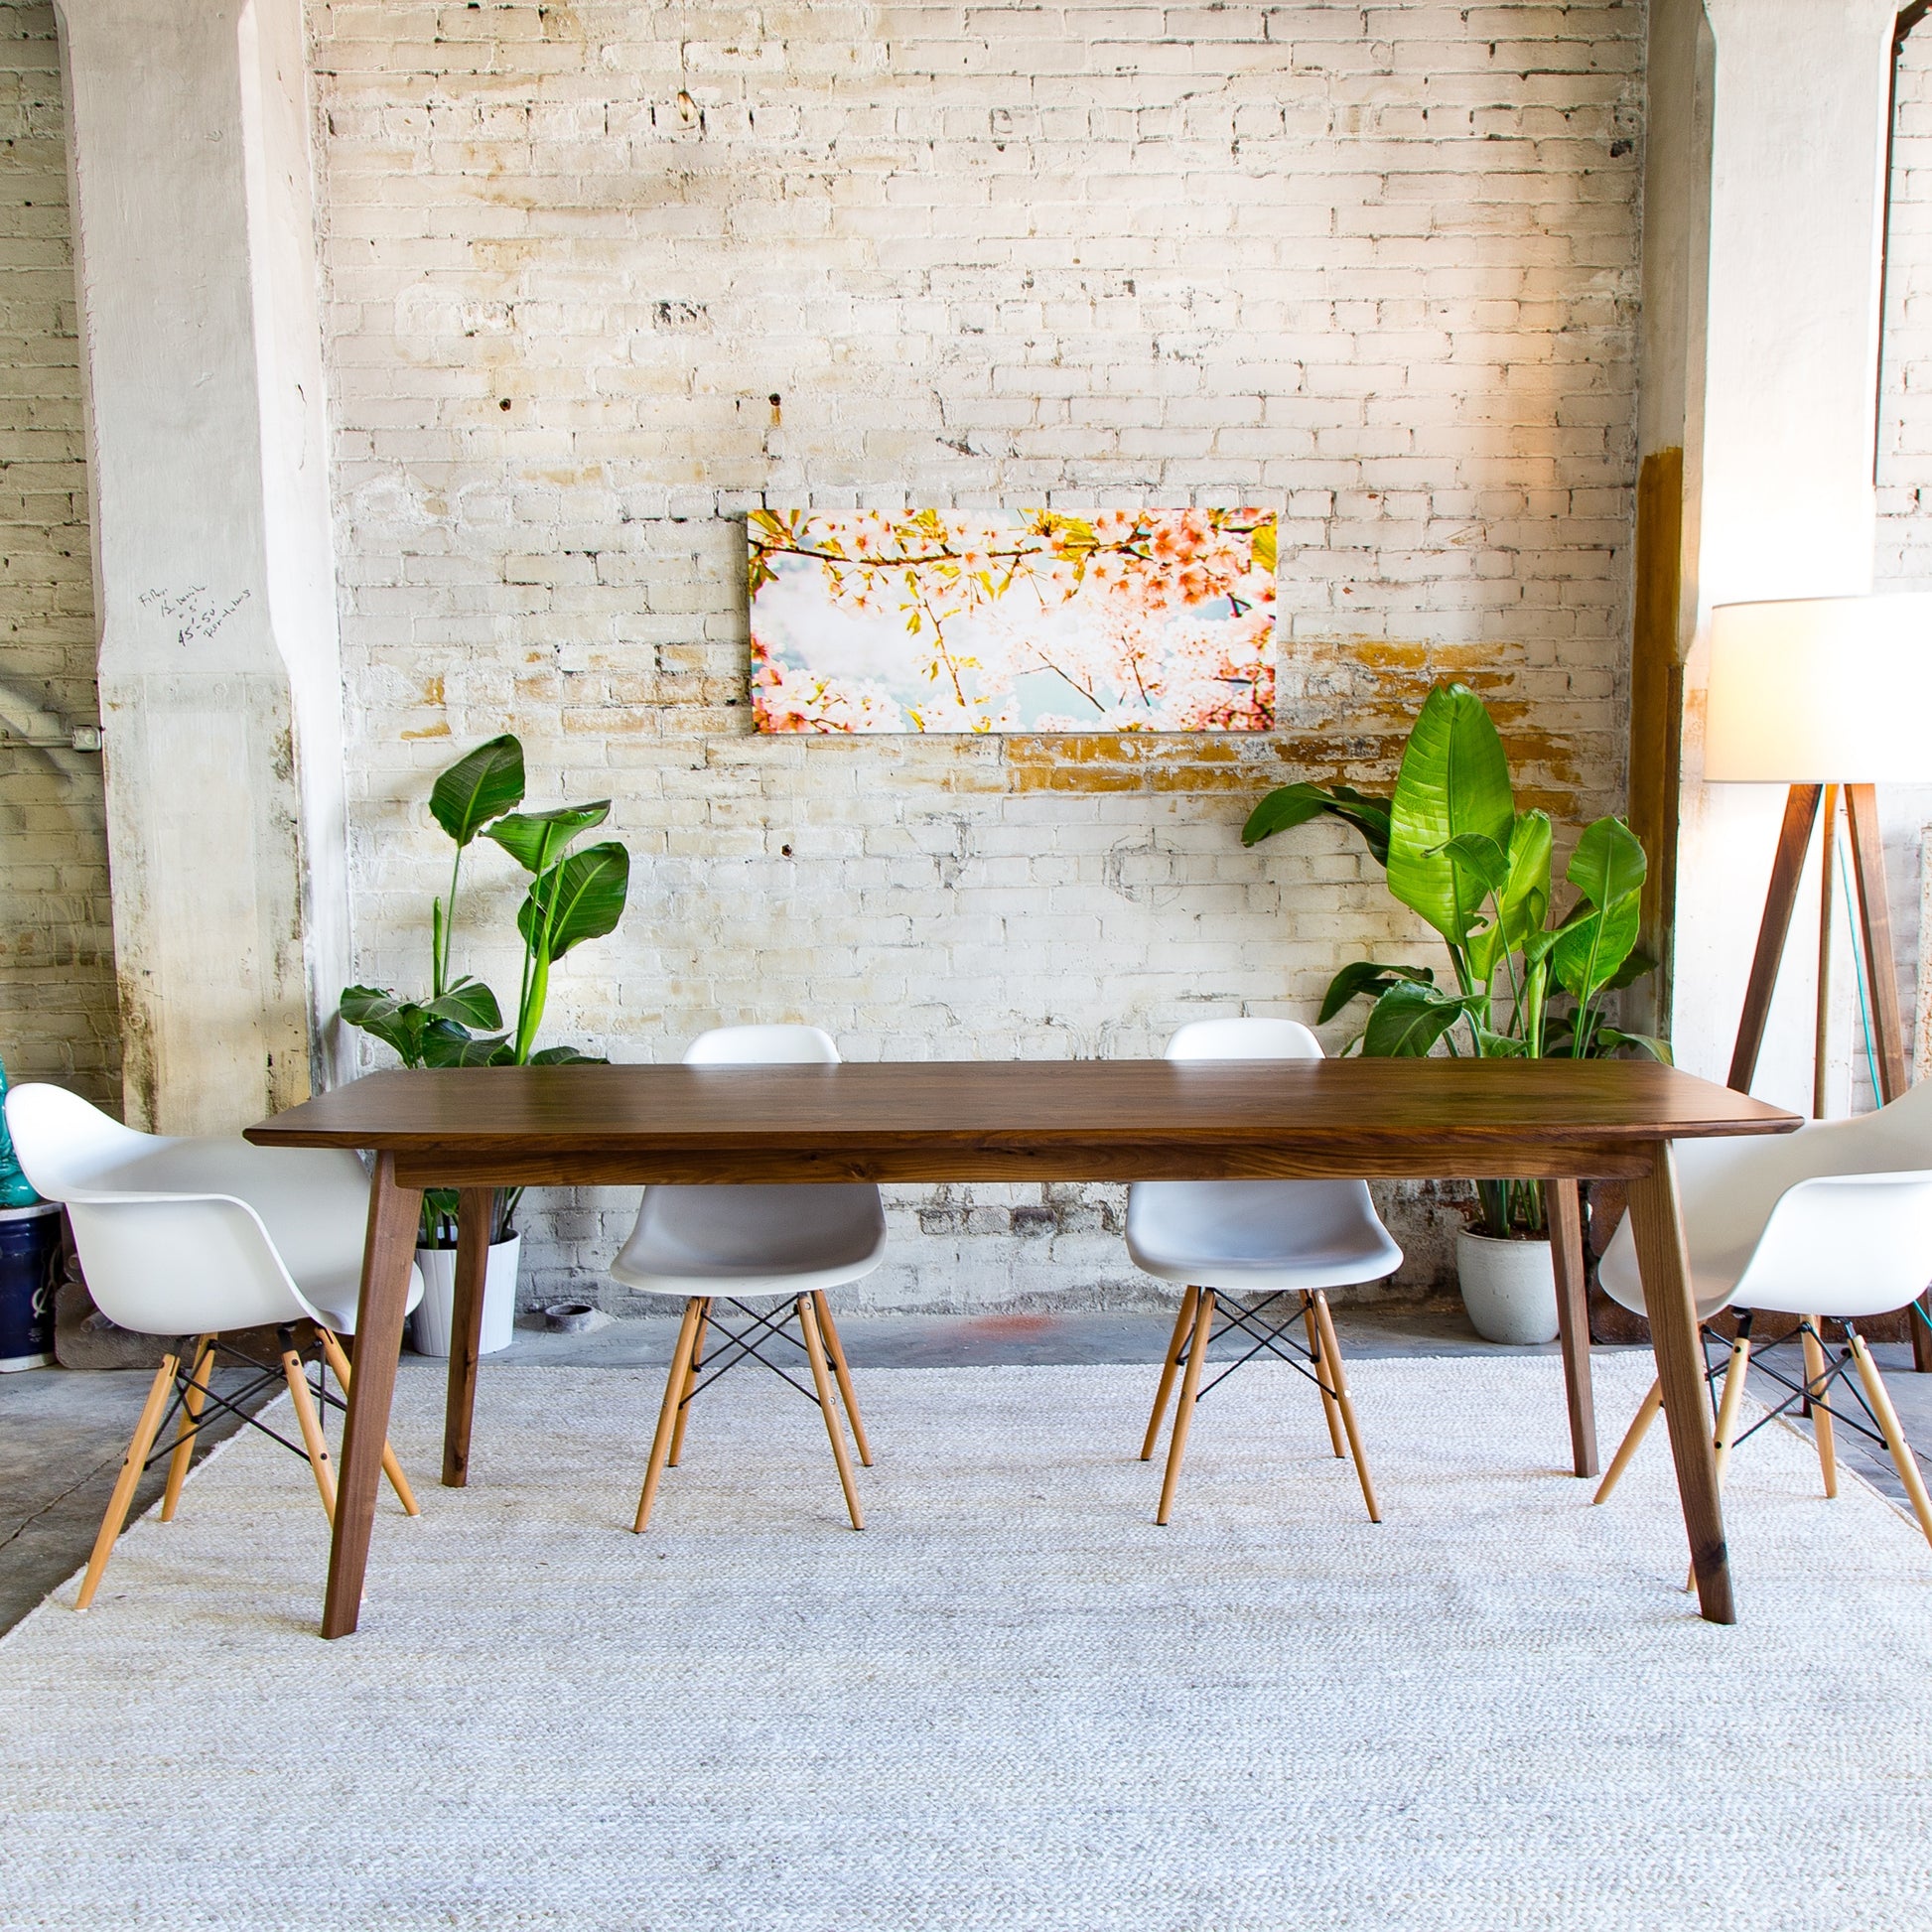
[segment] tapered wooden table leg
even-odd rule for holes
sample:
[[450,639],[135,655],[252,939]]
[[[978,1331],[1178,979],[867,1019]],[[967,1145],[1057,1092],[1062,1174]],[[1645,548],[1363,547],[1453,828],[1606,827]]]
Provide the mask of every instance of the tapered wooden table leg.
[[1596,1475],[1599,1463],[1593,1405],[1582,1213],[1578,1181],[1570,1179],[1544,1182],[1546,1217],[1551,1233],[1560,1332],[1573,1453],[1573,1471],[1579,1478]]
[[1710,1621],[1729,1624],[1735,1619],[1718,1480],[1717,1461],[1673,1159],[1668,1141],[1652,1144],[1652,1173],[1630,1182],[1630,1208],[1647,1312],[1702,1614]]
[[443,1475],[443,1485],[461,1487],[467,1484],[489,1236],[494,1215],[495,1189],[465,1189],[459,1195],[459,1229],[450,1359],[447,1387]]
[[329,1639],[351,1633],[356,1628],[401,1341],[422,1190],[400,1186],[395,1178],[393,1155],[379,1154],[371,1183],[370,1206],[343,1449],[322,1634]]

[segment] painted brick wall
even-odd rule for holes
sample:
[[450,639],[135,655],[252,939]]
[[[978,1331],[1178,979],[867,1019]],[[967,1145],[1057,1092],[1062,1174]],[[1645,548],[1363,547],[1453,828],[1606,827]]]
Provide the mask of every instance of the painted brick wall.
[[[462,748],[507,726],[525,739],[537,801],[607,794],[637,862],[625,924],[560,972],[548,1034],[628,1058],[666,1058],[718,1021],[813,1019],[853,1057],[1150,1053],[1186,1018],[1241,1010],[1310,1016],[1332,969],[1364,946],[1398,958],[1423,950],[1351,838],[1317,827],[1245,853],[1237,834],[1250,801],[1290,775],[1384,779],[1416,700],[1435,676],[1460,674],[1491,697],[1531,793],[1571,821],[1619,805],[1633,418],[1641,5],[499,5],[322,0],[312,12],[351,761],[358,968],[371,980],[421,982],[425,909],[447,861],[422,805],[430,774]],[[749,735],[742,512],[749,506],[1263,503],[1283,512],[1282,733],[1268,740],[760,741]],[[898,1197],[893,1262],[870,1285],[877,1307],[1138,1300],[1113,1190],[948,1187]],[[607,1259],[629,1211],[621,1197],[583,1193],[535,1214],[531,1294]],[[476,862],[465,964],[512,986],[507,860]],[[1414,1282],[1440,1267],[1440,1210],[1399,1203]]]
[[[48,717],[69,725],[95,721],[95,645],[74,288],[69,230],[63,97],[53,6],[0,4],[0,731],[11,735]],[[0,746],[0,1050],[13,1078],[56,1078],[119,1113],[119,1053],[100,758]]]

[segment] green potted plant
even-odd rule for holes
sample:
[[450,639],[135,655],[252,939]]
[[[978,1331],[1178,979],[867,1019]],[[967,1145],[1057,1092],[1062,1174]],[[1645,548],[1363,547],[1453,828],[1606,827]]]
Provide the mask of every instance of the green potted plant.
[[[429,795],[432,816],[456,846],[448,896],[432,902],[429,998],[409,1001],[391,991],[355,985],[343,990],[342,1019],[387,1043],[408,1067],[582,1063],[594,1058],[569,1045],[537,1048],[553,964],[583,941],[610,933],[621,917],[627,896],[629,857],[616,840],[573,851],[578,839],[609,816],[610,799],[532,813],[519,811],[525,792],[524,753],[517,738],[506,733],[475,749],[438,776]],[[480,980],[452,976],[452,950],[464,855],[480,835],[496,843],[521,867],[530,882],[515,918],[523,953],[514,1022],[506,1026],[495,994]],[[426,1191],[417,1254],[426,1289],[415,1318],[415,1344],[424,1353],[448,1355],[451,1343],[458,1195],[455,1190]],[[521,1189],[498,1191],[486,1269],[482,1352],[505,1347],[512,1337],[520,1238],[513,1221]]]
[[[1378,1055],[1424,1056],[1438,1049],[1486,1057],[1597,1057],[1628,1050],[1669,1058],[1663,1041],[1619,1029],[1608,1016],[1609,997],[1652,967],[1635,947],[1646,863],[1642,845],[1618,817],[1604,816],[1584,829],[1563,874],[1575,897],[1557,917],[1553,882],[1554,828],[1546,812],[1517,810],[1504,748],[1481,699],[1460,684],[1442,684],[1431,692],[1410,732],[1393,795],[1385,799],[1345,785],[1291,784],[1264,796],[1243,827],[1246,845],[1327,814],[1354,826],[1385,873],[1390,894],[1434,928],[1448,950],[1453,985],[1440,985],[1433,967],[1359,960],[1342,967],[1327,989],[1317,1020],[1323,1024],[1361,998],[1371,1001],[1361,1033],[1344,1049]],[[1478,1179],[1476,1221],[1458,1235],[1458,1274],[1472,1322],[1490,1340],[1547,1341],[1557,1334],[1555,1294],[1540,1182]]]

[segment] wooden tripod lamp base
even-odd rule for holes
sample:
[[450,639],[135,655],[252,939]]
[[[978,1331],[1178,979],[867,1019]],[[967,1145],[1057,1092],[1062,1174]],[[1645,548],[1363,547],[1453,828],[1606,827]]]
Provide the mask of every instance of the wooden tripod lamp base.
[[[1932,715],[1932,594],[1719,605],[1713,613],[1705,776],[1709,781],[1789,782],[1785,810],[1727,1083],[1746,1093],[1754,1076],[1806,857],[1823,808],[1817,1102],[1823,1112],[1826,1009],[1838,815],[1841,795],[1849,822],[1867,1010],[1880,1104],[1897,1099],[1909,1083],[1874,782],[1932,780],[1924,721]],[[1932,1371],[1932,1298],[1921,1298],[1911,1318],[1915,1369]],[[1818,773],[1861,774],[1865,781],[1840,784],[1813,779]]]

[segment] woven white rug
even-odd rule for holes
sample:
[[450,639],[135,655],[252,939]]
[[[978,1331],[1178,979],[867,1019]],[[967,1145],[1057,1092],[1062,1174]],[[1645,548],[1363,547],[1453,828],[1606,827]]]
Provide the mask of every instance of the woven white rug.
[[[1282,1369],[1251,1367],[1203,1405],[1173,1528],[1151,1523],[1160,1469],[1134,1460],[1154,1371],[1113,1367],[884,1371],[860,1379],[879,1466],[861,1473],[871,1526],[848,1530],[816,1412],[765,1377],[736,1376],[700,1408],[646,1538],[626,1531],[659,1387],[648,1371],[493,1371],[483,1375],[473,1488],[436,1486],[441,1378],[405,1372],[394,1434],[426,1504],[412,1523],[384,1495],[360,1634],[330,1646],[315,1637],[327,1537],[306,1469],[247,1433],[196,1476],[175,1526],[145,1520],[125,1537],[92,1613],[71,1614],[72,1583],[0,1643],[0,1923],[7,1927],[508,1928],[880,1932],[988,1927],[1232,1932],[1239,1928],[1854,1928],[1932,1926],[1932,1555],[1907,1521],[1855,1478],[1827,1505],[1808,1446],[1772,1427],[1740,1455],[1727,1498],[1742,1624],[1722,1630],[1695,1617],[1661,1427],[1610,1506],[1567,1474],[1558,1364],[1503,1357],[1363,1362],[1355,1383],[1388,1520],[1368,1525],[1349,1466],[1330,1457],[1315,1396]],[[1636,1404],[1648,1367],[1630,1356],[1598,1364],[1606,1445]]]

